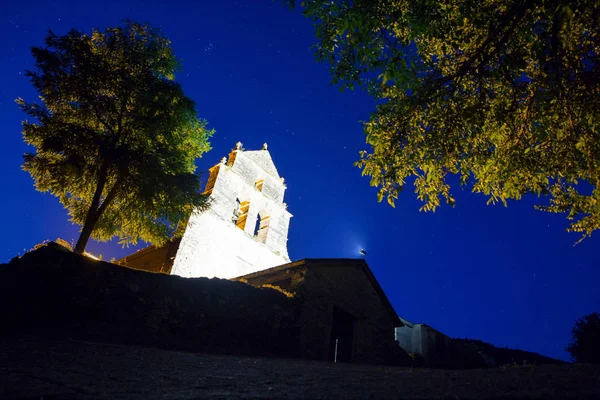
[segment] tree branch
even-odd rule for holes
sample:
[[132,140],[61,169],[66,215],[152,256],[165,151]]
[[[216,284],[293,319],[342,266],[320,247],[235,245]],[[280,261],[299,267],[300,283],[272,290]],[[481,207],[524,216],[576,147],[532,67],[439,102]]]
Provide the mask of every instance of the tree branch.
[[120,174],[115,183],[111,189],[98,209],[98,216],[100,217],[104,211],[105,211],[108,206],[114,199],[122,183],[123,179],[123,174]]
[[[440,84],[444,84],[452,80],[463,76],[473,69],[475,63],[483,54],[486,49],[490,47],[493,50],[485,54],[477,66],[477,68],[486,64],[494,56],[495,56],[506,43],[518,24],[525,15],[528,10],[528,2],[524,4],[518,1],[514,1],[511,11],[503,17],[502,25],[507,24],[512,19],[508,27],[505,31],[503,35],[499,37],[496,32],[490,27],[487,38],[484,42],[470,58],[461,65],[456,73],[445,78]],[[499,40],[494,41],[495,37]]]

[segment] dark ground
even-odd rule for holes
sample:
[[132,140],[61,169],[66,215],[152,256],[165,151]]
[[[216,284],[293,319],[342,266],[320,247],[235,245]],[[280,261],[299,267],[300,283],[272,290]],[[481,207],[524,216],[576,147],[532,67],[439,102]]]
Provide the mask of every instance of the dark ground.
[[535,398],[600,398],[600,366],[551,365],[536,367],[507,367],[499,369],[450,371],[328,363],[309,361],[196,354],[147,348],[64,340],[53,340],[30,337],[22,338],[5,338],[0,343],[0,398],[43,399],[185,399],[208,398],[404,398],[442,398],[455,399],[510,398],[530,399]]

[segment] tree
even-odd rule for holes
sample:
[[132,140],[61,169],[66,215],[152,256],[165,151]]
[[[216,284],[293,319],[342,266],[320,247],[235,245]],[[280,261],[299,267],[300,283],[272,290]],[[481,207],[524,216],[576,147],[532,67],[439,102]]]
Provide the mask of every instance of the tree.
[[580,363],[585,363],[600,364],[600,313],[594,312],[576,321],[572,331],[573,341],[566,349],[571,355],[574,361]]
[[363,151],[357,164],[379,190],[379,202],[385,197],[392,206],[400,191],[412,180],[418,198],[424,202],[422,210],[433,211],[444,201],[453,205],[450,183],[466,186],[489,197],[488,204],[521,198],[531,193],[548,198],[538,209],[556,213],[566,213],[571,223],[569,230],[582,233],[581,241],[600,226],[600,3],[593,0],[569,2],[562,0],[377,0],[303,0],[303,13],[314,20],[318,41],[316,53],[318,59],[330,63],[333,82],[343,88],[365,87],[379,102],[365,126],[366,140],[372,151]]
[[27,72],[33,85],[40,93],[41,104],[27,103],[19,98],[17,102],[25,113],[35,121],[23,121],[23,135],[26,143],[35,147],[37,152],[25,154],[23,168],[33,177],[37,190],[57,196],[68,211],[72,222],[83,226],[74,250],[82,254],[90,237],[104,242],[118,235],[122,244],[136,243],[140,239],[161,245],[172,236],[178,223],[185,220],[193,210],[203,211],[208,205],[207,197],[199,193],[199,180],[195,172],[195,159],[210,149],[208,139],[214,131],[206,129],[206,122],[197,118],[194,102],[184,94],[174,75],[179,66],[166,38],[155,28],[127,21],[122,27],[108,28],[103,32],[94,29],[90,35],[74,30],[62,37],[50,32],[45,39],[45,47],[32,47],[36,70]]

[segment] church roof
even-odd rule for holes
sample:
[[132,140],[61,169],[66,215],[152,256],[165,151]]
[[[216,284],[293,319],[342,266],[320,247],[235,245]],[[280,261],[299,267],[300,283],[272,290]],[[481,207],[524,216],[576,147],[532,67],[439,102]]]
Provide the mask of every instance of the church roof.
[[251,151],[243,151],[241,154],[248,158],[258,165],[270,175],[275,178],[279,179],[280,177],[273,161],[268,150],[264,149],[263,150]]
[[360,266],[365,273],[369,282],[372,285],[381,301],[388,311],[394,322],[394,326],[399,327],[404,325],[402,321],[398,315],[364,259],[327,258],[325,259],[304,259],[242,276],[233,279],[236,280],[243,279],[251,282],[255,278],[263,276],[273,275],[286,270],[297,268],[317,268],[321,267],[326,268],[329,266]]

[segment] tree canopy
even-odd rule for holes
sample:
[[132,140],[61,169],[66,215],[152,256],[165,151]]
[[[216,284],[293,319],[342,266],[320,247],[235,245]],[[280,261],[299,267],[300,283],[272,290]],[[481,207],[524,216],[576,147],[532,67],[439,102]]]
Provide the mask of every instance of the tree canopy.
[[573,341],[566,349],[572,356],[573,360],[579,363],[587,363],[600,364],[600,313],[594,312],[576,321],[575,325],[572,329],[572,335]]
[[193,210],[201,211],[207,208],[207,197],[199,193],[200,183],[195,171],[195,160],[211,148],[207,140],[213,133],[197,115],[194,102],[186,96],[174,77],[179,65],[170,47],[170,42],[154,27],[127,21],[124,26],[92,31],[91,35],[74,30],[61,37],[50,32],[45,39],[45,47],[32,47],[36,70],[26,72],[40,96],[40,103],[28,103],[19,98],[17,102],[30,119],[23,122],[23,135],[26,143],[35,147],[35,153],[25,153],[23,167],[34,179],[37,190],[55,194],[68,211],[72,222],[82,225],[82,231],[74,251],[82,253],[90,237],[102,241],[118,236],[123,244],[135,243],[140,239],[158,244],[165,242],[174,234],[178,223],[186,220]]
[[333,82],[344,88],[364,87],[380,101],[365,126],[366,140],[372,149],[361,153],[357,164],[379,190],[379,200],[386,198],[392,206],[400,191],[412,181],[418,198],[424,202],[422,210],[433,211],[443,202],[454,204],[450,183],[466,186],[489,197],[489,203],[505,202],[531,193],[548,198],[537,207],[542,210],[566,214],[571,223],[569,230],[582,233],[582,240],[600,227],[600,59],[600,3],[593,0],[568,1],[560,0],[376,0],[303,0],[302,11],[315,22],[317,38],[316,53],[319,60],[330,63]]

